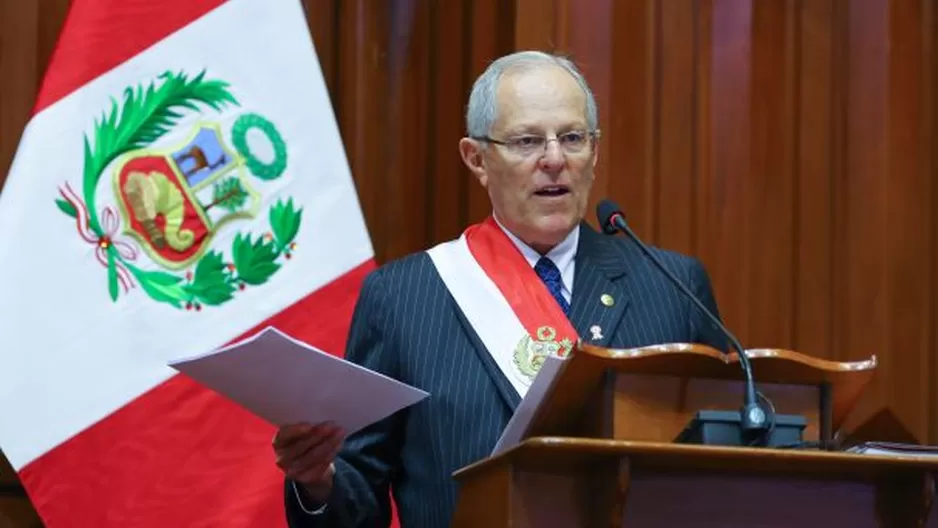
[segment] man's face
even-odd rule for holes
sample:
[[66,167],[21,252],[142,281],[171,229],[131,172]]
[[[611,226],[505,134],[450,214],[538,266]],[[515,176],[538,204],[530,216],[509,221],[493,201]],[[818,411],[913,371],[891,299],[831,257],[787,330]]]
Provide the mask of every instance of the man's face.
[[586,116],[586,96],[574,79],[560,67],[540,67],[533,70],[510,72],[502,77],[497,90],[497,119],[489,135],[491,139],[509,144],[484,143],[470,139],[461,140],[460,149],[464,160],[488,192],[496,215],[504,226],[526,243],[542,253],[559,243],[584,217],[594,176],[593,169],[597,159],[596,145],[590,136]]

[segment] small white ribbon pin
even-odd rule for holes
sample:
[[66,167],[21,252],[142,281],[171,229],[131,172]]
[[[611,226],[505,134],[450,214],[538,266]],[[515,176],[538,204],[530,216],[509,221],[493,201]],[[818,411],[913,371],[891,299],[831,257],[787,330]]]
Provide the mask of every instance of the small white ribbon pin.
[[596,340],[602,340],[603,336],[601,327],[597,325],[593,325],[590,329],[591,335],[591,339],[595,341]]

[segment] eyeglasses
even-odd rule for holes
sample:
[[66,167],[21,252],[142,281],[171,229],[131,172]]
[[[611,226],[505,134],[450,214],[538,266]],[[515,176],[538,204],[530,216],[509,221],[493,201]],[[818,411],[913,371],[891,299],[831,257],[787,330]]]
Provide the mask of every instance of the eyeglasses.
[[548,142],[556,140],[565,154],[572,155],[583,153],[591,147],[594,140],[599,137],[600,133],[597,129],[596,131],[570,131],[554,137],[527,134],[515,136],[502,140],[498,140],[485,136],[472,138],[477,140],[503,146],[515,153],[525,157],[545,153]]

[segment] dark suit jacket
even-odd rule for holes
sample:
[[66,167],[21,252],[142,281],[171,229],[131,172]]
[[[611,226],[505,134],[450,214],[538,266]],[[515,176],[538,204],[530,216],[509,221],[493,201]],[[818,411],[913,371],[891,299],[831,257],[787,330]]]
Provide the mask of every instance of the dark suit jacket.
[[[521,399],[487,353],[448,292],[428,255],[422,252],[382,266],[366,278],[354,314],[347,347],[346,359],[427,391],[431,397],[349,437],[336,462],[335,489],[325,514],[313,517],[300,510],[289,481],[285,490],[286,513],[290,527],[386,527],[390,521],[389,486],[393,491],[402,528],[447,528],[459,493],[451,472],[488,456]],[[628,239],[602,235],[584,223],[581,228],[569,317],[580,335],[589,340],[591,325],[599,324],[605,337],[597,346],[624,348],[672,342],[697,342],[728,350],[721,335]],[[696,259],[654,248],[657,255],[716,314],[717,310],[707,273]],[[609,308],[599,301],[603,293],[612,295],[616,302]]]

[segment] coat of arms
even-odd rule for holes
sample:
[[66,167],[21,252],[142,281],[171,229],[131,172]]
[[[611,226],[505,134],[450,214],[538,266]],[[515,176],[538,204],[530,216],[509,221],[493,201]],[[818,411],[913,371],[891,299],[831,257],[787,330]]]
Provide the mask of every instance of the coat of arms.
[[[222,304],[232,299],[236,291],[265,283],[292,255],[303,212],[290,199],[275,201],[266,212],[270,227],[265,233],[237,232],[228,254],[211,246],[215,236],[224,226],[259,215],[262,197],[252,185],[252,177],[266,182],[281,177],[287,165],[287,148],[275,125],[262,116],[251,112],[240,115],[230,128],[230,146],[219,122],[201,121],[193,125],[186,140],[170,147],[152,148],[153,144],[178,124],[183,110],[198,111],[200,105],[216,111],[239,104],[224,81],[204,79],[204,71],[190,79],[183,73],[164,73],[160,82],[125,90],[122,105],[116,102],[95,124],[92,136],[84,139],[84,171],[79,195],[68,182],[60,188],[59,209],[74,219],[81,239],[94,246],[95,257],[106,269],[109,296],[116,302],[122,289],[125,294],[138,284],[151,299],[179,308],[194,309]],[[99,181],[109,173],[115,206],[97,207],[96,202]],[[262,158],[251,151],[247,138],[249,131],[265,139],[273,153]],[[134,263],[142,251],[160,268],[147,270]]]
[[572,350],[574,344],[570,339],[564,338],[557,341],[557,331],[551,326],[542,326],[537,329],[537,338],[527,335],[523,337],[514,350],[513,359],[514,363],[526,384],[530,384],[534,379],[548,357],[552,355],[561,358],[566,358]]

